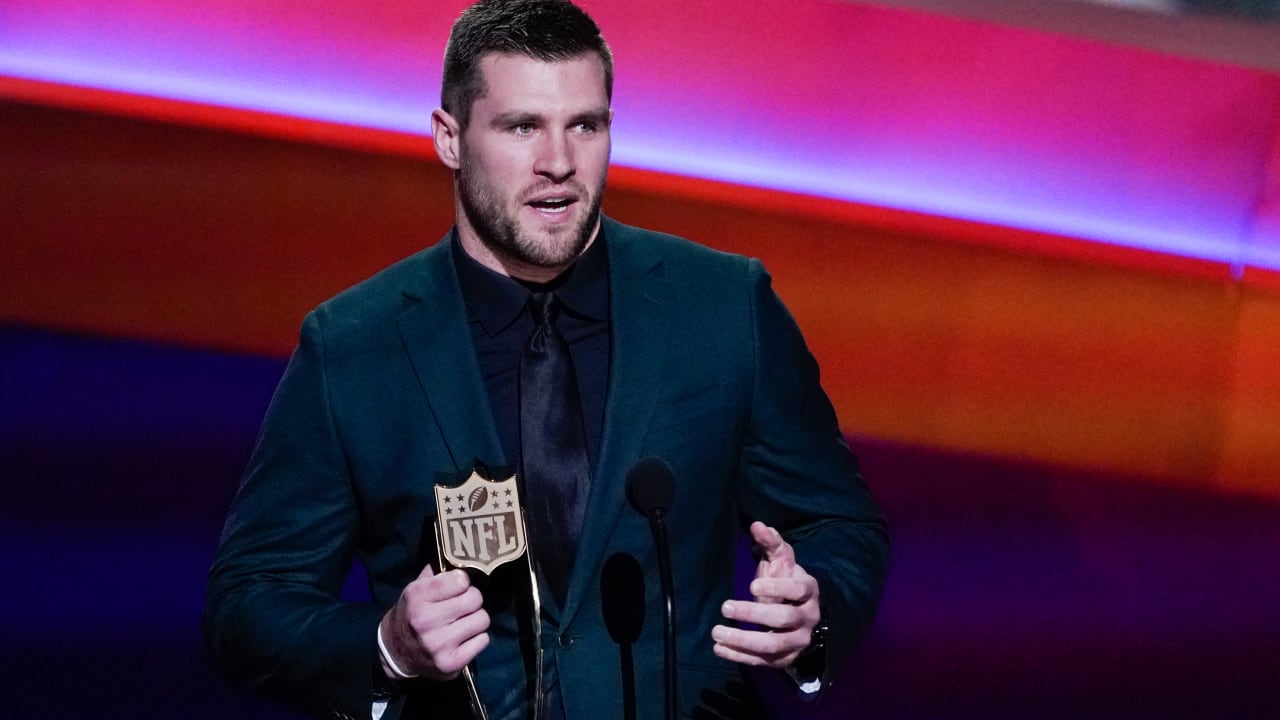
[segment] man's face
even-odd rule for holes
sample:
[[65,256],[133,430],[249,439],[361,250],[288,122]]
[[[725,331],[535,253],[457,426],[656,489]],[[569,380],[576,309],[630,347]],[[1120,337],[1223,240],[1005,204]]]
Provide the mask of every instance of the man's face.
[[460,208],[459,231],[468,239],[478,240],[510,274],[545,280],[573,262],[593,240],[599,225],[599,210],[609,159],[611,114],[600,60],[593,53],[567,61],[547,62],[519,55],[491,54],[480,61],[485,91],[472,105],[470,121],[457,144],[457,190]]

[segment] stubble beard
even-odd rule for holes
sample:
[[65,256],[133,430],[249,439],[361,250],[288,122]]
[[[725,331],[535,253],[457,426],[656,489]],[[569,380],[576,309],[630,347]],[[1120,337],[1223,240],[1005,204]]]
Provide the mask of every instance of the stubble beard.
[[586,186],[576,181],[567,184],[579,199],[590,198],[588,210],[575,225],[552,228],[540,238],[521,228],[516,216],[524,204],[524,199],[555,186],[550,183],[540,184],[526,189],[517,197],[514,211],[504,207],[503,199],[495,189],[474,174],[462,172],[460,176],[459,191],[461,203],[468,220],[483,244],[498,257],[535,267],[552,269],[567,267],[585,250],[595,230],[599,217],[604,185],[603,178],[594,193],[588,194]]

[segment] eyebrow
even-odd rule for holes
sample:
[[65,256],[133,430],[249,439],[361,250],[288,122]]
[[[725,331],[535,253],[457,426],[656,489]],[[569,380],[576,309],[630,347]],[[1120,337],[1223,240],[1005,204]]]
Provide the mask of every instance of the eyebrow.
[[588,121],[601,125],[608,126],[610,119],[610,113],[608,108],[600,108],[575,115],[573,119],[573,123]]
[[504,127],[522,124],[537,124],[541,119],[537,114],[519,111],[512,111],[497,115],[491,121],[491,126],[496,127]]
[[[495,116],[490,123],[492,127],[499,128],[522,124],[542,124],[545,120],[543,116],[535,113],[523,111],[510,111]],[[573,115],[569,124],[574,124],[586,121],[593,122],[600,125],[609,125],[609,108],[598,108]]]

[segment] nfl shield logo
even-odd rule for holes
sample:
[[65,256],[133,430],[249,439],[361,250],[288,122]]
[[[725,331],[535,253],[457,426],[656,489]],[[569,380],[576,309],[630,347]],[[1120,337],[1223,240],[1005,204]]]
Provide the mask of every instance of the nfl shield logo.
[[441,556],[455,567],[477,569],[489,575],[497,567],[521,556],[527,546],[522,510],[515,477],[500,481],[487,481],[474,472],[465,483],[455,487],[435,486],[437,510],[436,525]]

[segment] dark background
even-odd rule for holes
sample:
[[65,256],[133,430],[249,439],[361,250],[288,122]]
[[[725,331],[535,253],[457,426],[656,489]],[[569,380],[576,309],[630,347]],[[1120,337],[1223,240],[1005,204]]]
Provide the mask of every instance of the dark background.
[[[1250,499],[1157,486],[1133,479],[852,439],[890,520],[896,548],[882,611],[870,636],[842,671],[842,680],[816,709],[793,702],[782,684],[764,679],[781,717],[878,718],[1269,718],[1280,708],[1280,684],[1275,682],[1280,636],[1280,507]],[[291,712],[225,685],[207,664],[199,629],[204,583],[224,514],[284,361],[274,358],[190,350],[135,341],[107,340],[11,326],[0,328],[0,463],[6,478],[0,520],[6,572],[0,718],[284,718]]]

